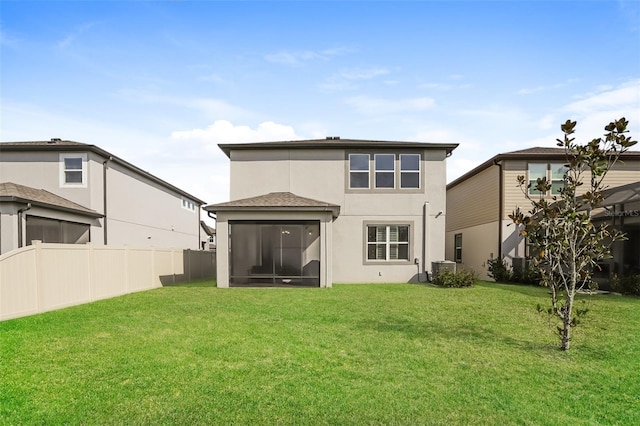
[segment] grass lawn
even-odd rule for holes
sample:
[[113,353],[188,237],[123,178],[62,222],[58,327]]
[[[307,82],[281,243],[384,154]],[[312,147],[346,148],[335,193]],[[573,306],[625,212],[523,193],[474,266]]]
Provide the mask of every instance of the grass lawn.
[[336,285],[331,289],[217,289],[213,282],[199,282],[153,290],[30,317],[0,322],[0,424],[366,424],[521,425],[640,424],[640,299],[609,295],[581,296],[591,308],[582,326],[578,327],[569,353],[558,351],[556,339],[546,320],[535,312],[535,304],[548,301],[543,288],[483,283],[468,289],[443,289],[419,285]]

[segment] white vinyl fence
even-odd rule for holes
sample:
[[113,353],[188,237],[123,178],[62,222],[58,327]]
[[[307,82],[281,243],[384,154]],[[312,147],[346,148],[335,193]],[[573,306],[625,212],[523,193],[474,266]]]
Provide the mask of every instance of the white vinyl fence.
[[0,320],[16,318],[136,292],[201,278],[215,278],[215,252],[172,249],[113,246],[36,243],[0,256]]

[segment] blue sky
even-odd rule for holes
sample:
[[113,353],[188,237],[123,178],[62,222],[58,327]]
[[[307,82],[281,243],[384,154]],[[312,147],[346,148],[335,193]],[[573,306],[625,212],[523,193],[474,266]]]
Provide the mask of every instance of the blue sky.
[[449,181],[498,153],[535,146],[554,146],[561,121],[578,120],[578,139],[585,140],[600,136],[607,122],[625,115],[631,122],[632,135],[638,140],[640,125],[640,1],[321,1],[233,1],[0,1],[0,137],[1,141],[46,140],[55,137],[98,145],[210,203],[228,201],[228,160],[217,147],[218,143],[303,139],[338,135],[344,138],[460,143],[447,165]]

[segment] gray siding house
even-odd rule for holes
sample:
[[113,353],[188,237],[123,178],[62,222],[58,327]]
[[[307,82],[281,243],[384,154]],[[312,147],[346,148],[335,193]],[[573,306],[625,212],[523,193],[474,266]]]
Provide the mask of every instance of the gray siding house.
[[31,244],[32,239],[45,242],[82,243],[180,248],[198,250],[201,246],[201,230],[200,211],[203,201],[94,145],[57,139],[46,141],[20,142],[0,142],[0,254]]
[[458,144],[359,140],[331,137],[327,139],[219,145],[230,160],[230,202],[205,206],[206,210],[216,215],[218,286],[292,285],[330,287],[333,282],[351,283],[402,282],[425,280],[431,269],[431,262],[444,260],[446,160]]

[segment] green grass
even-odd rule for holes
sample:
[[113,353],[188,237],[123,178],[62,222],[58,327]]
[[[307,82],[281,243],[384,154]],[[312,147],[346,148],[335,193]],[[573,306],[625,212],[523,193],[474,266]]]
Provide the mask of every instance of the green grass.
[[607,295],[585,297],[591,309],[583,326],[577,328],[571,351],[561,352],[546,319],[535,312],[535,304],[547,302],[545,289],[484,283],[468,289],[444,289],[418,285],[337,285],[330,289],[218,289],[209,281],[159,289],[0,323],[0,424],[400,424],[484,424],[547,425],[640,424],[640,299]]

